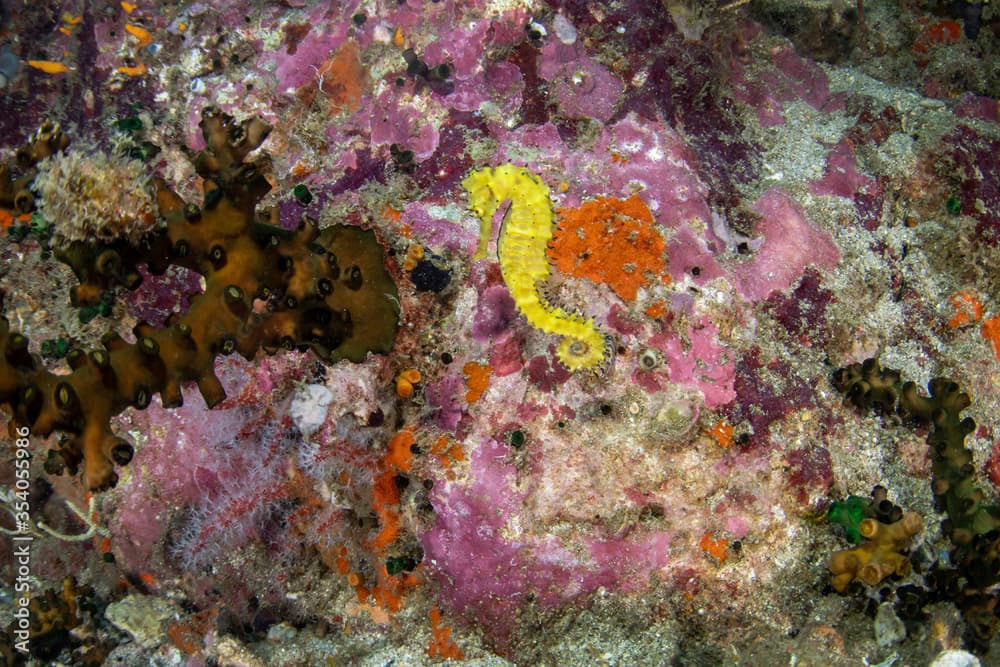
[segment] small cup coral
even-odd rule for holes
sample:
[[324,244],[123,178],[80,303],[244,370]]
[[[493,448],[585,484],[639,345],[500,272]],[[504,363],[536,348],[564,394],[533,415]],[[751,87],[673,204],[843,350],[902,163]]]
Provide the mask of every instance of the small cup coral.
[[892,574],[904,576],[909,573],[912,567],[907,552],[912,538],[923,530],[923,521],[919,514],[907,511],[899,521],[887,524],[872,518],[862,520],[858,529],[861,537],[868,541],[852,549],[839,551],[833,554],[828,565],[834,590],[843,593],[852,581],[859,580],[873,587]]

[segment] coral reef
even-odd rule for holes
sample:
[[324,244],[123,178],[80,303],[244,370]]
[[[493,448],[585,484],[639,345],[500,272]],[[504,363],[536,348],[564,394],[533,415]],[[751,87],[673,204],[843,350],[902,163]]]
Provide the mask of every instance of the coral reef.
[[[964,648],[995,655],[1000,386],[1000,131],[997,9],[985,2],[978,17],[954,16],[952,2],[826,0],[547,2],[520,0],[204,2],[62,1],[6,4],[0,14],[0,76],[7,113],[0,115],[0,422],[12,436],[0,449],[0,580],[24,595],[0,596],[0,615],[45,617],[52,628],[6,656],[19,663],[81,664],[89,652],[111,664],[479,664],[778,665],[936,664]],[[58,593],[72,574],[77,610]]]

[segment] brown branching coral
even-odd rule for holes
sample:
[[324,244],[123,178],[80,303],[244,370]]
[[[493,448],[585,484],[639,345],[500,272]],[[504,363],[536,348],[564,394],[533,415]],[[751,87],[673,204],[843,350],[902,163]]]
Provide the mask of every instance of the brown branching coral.
[[381,247],[373,232],[340,224],[322,230],[308,218],[293,232],[256,219],[256,205],[271,187],[255,165],[245,158],[266,139],[270,126],[258,119],[240,123],[214,109],[207,109],[200,124],[208,146],[194,159],[197,170],[205,180],[203,208],[185,202],[161,181],[155,181],[157,209],[165,225],[134,246],[121,239],[112,243],[78,241],[58,256],[72,267],[81,284],[72,293],[74,304],[96,303],[105,289],[120,285],[134,290],[141,281],[135,265],[145,261],[154,274],[175,263],[204,275],[206,290],[192,298],[187,313],[170,318],[162,330],[142,322],[134,328],[136,343],[129,343],[112,332],[103,339],[104,350],[72,350],[67,357],[72,373],[54,375],[28,352],[28,341],[0,318],[0,404],[11,406],[16,423],[30,426],[32,436],[46,436],[57,430],[70,435],[49,458],[49,470],[83,467],[83,482],[92,491],[115,484],[114,464],[124,465],[132,458],[132,445],[113,434],[108,420],[129,406],[144,409],[157,392],[166,408],[182,405],[182,383],[194,382],[210,408],[227,395],[213,369],[215,356],[238,352],[250,360],[259,350],[310,349],[326,361],[362,361],[369,352],[387,352],[392,346],[398,321],[397,289],[384,268]]
[[930,381],[927,394],[922,394],[913,382],[902,382],[899,372],[881,367],[876,359],[868,359],[862,364],[854,364],[836,371],[832,378],[834,386],[845,395],[845,402],[861,409],[874,408],[887,415],[898,414],[901,418],[932,426],[927,438],[931,453],[933,476],[932,489],[939,507],[948,514],[942,525],[942,531],[955,545],[950,555],[951,579],[963,582],[950,596],[961,610],[968,626],[967,639],[973,648],[986,650],[995,631],[997,622],[996,610],[1000,596],[996,587],[1000,580],[1000,506],[976,485],[976,472],[971,451],[965,445],[965,438],[976,430],[973,418],[961,418],[961,412],[971,404],[971,398],[954,382],[946,378],[935,378]]

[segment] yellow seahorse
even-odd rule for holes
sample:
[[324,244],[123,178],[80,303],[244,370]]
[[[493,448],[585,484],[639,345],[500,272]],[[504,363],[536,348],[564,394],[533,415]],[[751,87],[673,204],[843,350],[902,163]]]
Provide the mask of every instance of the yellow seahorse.
[[500,231],[497,247],[502,276],[518,308],[532,325],[545,332],[562,336],[557,352],[558,359],[570,370],[597,370],[606,357],[605,337],[597,330],[592,321],[550,305],[539,293],[538,286],[549,278],[550,269],[546,256],[546,247],[552,236],[554,217],[548,186],[536,175],[527,169],[510,164],[475,170],[461,182],[469,196],[470,206],[480,221],[480,237],[475,259],[485,258],[494,216],[501,204],[507,200],[511,202]]

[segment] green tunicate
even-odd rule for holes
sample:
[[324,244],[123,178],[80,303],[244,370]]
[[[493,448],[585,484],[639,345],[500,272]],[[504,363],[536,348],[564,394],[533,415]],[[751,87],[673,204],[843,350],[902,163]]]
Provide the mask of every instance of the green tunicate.
[[520,430],[513,430],[509,435],[510,445],[516,448],[518,448],[524,445],[526,440],[526,437],[524,432]]
[[142,128],[142,120],[137,116],[131,116],[117,121],[116,126],[118,130],[129,132],[133,132]]
[[399,556],[397,557],[391,557],[387,559],[385,564],[387,573],[391,576],[398,574],[405,571],[410,571],[414,569],[417,564],[416,560],[408,556]]
[[102,297],[101,302],[95,306],[81,306],[78,312],[80,321],[83,325],[89,322],[99,315],[105,317],[112,315],[114,306],[114,293],[111,291],[106,291]]
[[962,205],[960,200],[956,196],[951,196],[946,200],[945,205],[947,211],[953,215],[957,215],[961,213]]
[[298,202],[304,206],[310,204],[313,198],[313,197],[307,186],[303,184],[299,184],[294,187],[293,194]]
[[149,142],[143,142],[142,144],[129,147],[124,154],[131,159],[147,162],[156,156],[160,151],[159,147]]
[[841,525],[844,529],[846,539],[852,543],[858,543],[861,539],[859,527],[861,522],[867,517],[870,501],[865,498],[853,495],[848,497],[846,501],[836,501],[831,504],[827,517],[831,523]]
[[79,320],[81,324],[87,324],[98,315],[98,308],[93,306],[84,306],[79,309],[78,314]]
[[49,222],[42,216],[38,212],[34,212],[31,217],[30,226],[33,233],[39,234],[48,230],[49,228]]

